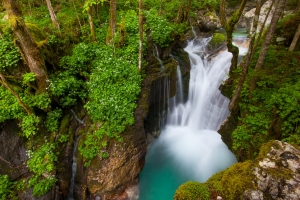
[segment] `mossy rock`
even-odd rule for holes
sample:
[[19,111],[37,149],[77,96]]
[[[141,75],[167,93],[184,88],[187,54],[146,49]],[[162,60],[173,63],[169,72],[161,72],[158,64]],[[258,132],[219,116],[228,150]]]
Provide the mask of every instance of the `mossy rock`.
[[210,198],[210,192],[208,188],[205,184],[197,182],[192,181],[188,181],[180,186],[176,191],[175,193],[174,200],[209,200]]
[[223,44],[224,44],[226,40],[226,36],[224,34],[220,33],[214,33],[213,37],[212,38],[209,43],[211,45],[212,49],[215,49],[219,47]]
[[224,171],[218,173],[214,175],[206,182],[209,186],[209,188],[216,191],[221,194],[224,199],[233,200],[238,199],[242,199],[245,190],[250,189],[255,189],[255,187],[253,183],[254,176],[251,169],[252,167],[252,162],[250,161],[245,161],[247,162],[233,164],[232,166]]

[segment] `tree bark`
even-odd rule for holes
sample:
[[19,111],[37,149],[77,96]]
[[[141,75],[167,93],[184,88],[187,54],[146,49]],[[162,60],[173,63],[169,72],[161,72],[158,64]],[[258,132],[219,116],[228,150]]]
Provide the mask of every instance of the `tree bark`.
[[91,33],[91,37],[92,41],[96,41],[96,37],[95,28],[92,17],[91,12],[91,7],[89,6],[88,5],[87,12],[89,20],[89,22]]
[[18,102],[23,109],[30,115],[31,114],[33,114],[32,110],[23,103],[20,97],[17,92],[14,91],[14,90],[9,84],[6,79],[4,75],[0,73],[0,75],[1,81],[0,81],[12,94],[16,97]]
[[[255,68],[255,72],[257,73],[257,71],[261,69],[263,65],[268,49],[270,45],[278,22],[280,18],[283,11],[284,11],[285,5],[287,0],[279,0],[277,5],[273,16],[271,21],[270,26],[267,32],[263,43],[260,52]],[[255,89],[257,80],[257,77],[253,77],[250,87],[251,92],[252,91]]]
[[253,52],[256,52],[256,49],[258,45],[262,35],[265,25],[271,11],[275,1],[276,3],[277,1],[278,0],[273,0],[268,11],[263,23],[260,29],[259,34],[257,38],[253,48]]
[[232,57],[230,69],[230,73],[235,69],[236,69],[238,63],[238,59],[239,49],[235,46],[232,43],[232,34],[234,30],[235,26],[236,23],[238,22],[247,1],[248,0],[242,0],[241,4],[238,10],[226,21],[226,17],[225,15],[226,11],[225,10],[226,0],[222,0],[222,1],[220,5],[220,20],[227,33],[227,45],[228,51],[232,53],[233,57]]
[[139,0],[139,57],[138,68],[140,72],[142,68],[142,60],[143,54],[142,50],[144,49],[142,49],[143,41],[143,19],[142,14],[143,4],[142,0]]
[[17,0],[3,0],[3,3],[8,15],[11,27],[14,33],[17,37],[21,47],[20,51],[23,52],[31,72],[33,72],[36,76],[36,80],[38,88],[37,94],[46,91],[48,78],[46,73],[44,61],[40,54],[40,52],[36,43],[30,34],[25,24],[23,19],[21,10]]
[[182,23],[188,21],[188,14],[189,16],[192,1],[190,0],[185,0],[187,1],[182,1],[180,2],[180,6],[178,10],[176,22],[178,23]]
[[109,23],[109,27],[108,34],[106,40],[106,44],[110,44],[113,40],[115,34],[116,24],[116,0],[110,0],[110,10]]
[[58,22],[54,11],[50,0],[46,0],[47,5],[51,18],[53,24],[55,28],[59,30],[60,28],[59,29],[59,24]]
[[300,35],[300,24],[299,24],[295,34],[293,38],[292,42],[289,48],[289,51],[294,51],[295,48]]
[[230,111],[231,110],[232,110],[235,104],[235,103],[239,96],[248,73],[248,69],[254,52],[253,50],[256,32],[258,25],[259,17],[261,9],[262,4],[262,0],[257,0],[256,5],[255,16],[253,21],[253,25],[250,42],[247,56],[244,63],[241,77],[240,77],[237,90],[236,89],[235,93],[231,99],[231,100],[228,107]]

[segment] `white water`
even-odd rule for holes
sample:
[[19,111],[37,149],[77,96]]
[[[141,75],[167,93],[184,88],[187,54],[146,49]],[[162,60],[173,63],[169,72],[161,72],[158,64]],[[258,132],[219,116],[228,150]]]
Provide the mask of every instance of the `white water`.
[[189,42],[185,50],[189,54],[191,66],[189,89],[189,94],[187,102],[183,102],[181,74],[179,69],[177,70],[178,82],[178,89],[175,97],[169,99],[169,107],[166,125],[158,139],[152,145],[147,153],[145,166],[140,175],[140,200],[166,200],[171,199],[177,187],[184,182],[191,180],[202,182],[206,181],[213,174],[230,166],[236,159],[223,142],[220,135],[216,132],[229,113],[228,108],[229,100],[220,93],[219,86],[227,77],[231,61],[232,54],[226,51],[220,53],[211,60],[205,60],[210,55],[206,55],[205,50],[207,44],[210,38],[205,38],[200,40],[195,39]]

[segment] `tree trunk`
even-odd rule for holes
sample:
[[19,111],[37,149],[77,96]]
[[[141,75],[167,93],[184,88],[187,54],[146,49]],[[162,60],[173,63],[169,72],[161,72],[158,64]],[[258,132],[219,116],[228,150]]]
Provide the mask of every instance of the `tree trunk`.
[[116,0],[110,0],[110,10],[109,25],[108,34],[106,40],[106,44],[110,44],[113,40],[115,34],[116,24]]
[[277,0],[273,0],[268,11],[263,23],[260,29],[259,34],[257,38],[253,48],[253,52],[256,52],[256,49],[258,45],[261,38],[262,34],[264,30],[265,25],[271,11],[275,1],[277,2]]
[[188,20],[188,16],[190,12],[190,9],[192,1],[190,0],[185,0],[187,1],[182,1],[180,2],[180,6],[178,10],[176,22],[179,23],[187,22]]
[[239,81],[237,91],[236,89],[235,93],[231,99],[229,106],[229,110],[232,110],[234,106],[236,101],[238,98],[241,91],[247,75],[248,73],[248,68],[254,52],[253,50],[256,32],[258,26],[259,16],[261,9],[262,0],[257,0],[256,5],[255,16],[254,18],[252,31],[251,36],[248,53],[245,61],[243,67],[242,74]]
[[17,0],[3,0],[3,3],[8,15],[9,19],[10,25],[14,33],[17,37],[21,47],[20,51],[23,52],[31,72],[33,72],[36,76],[36,78],[38,89],[37,93],[40,93],[46,91],[48,78],[46,73],[44,61],[40,54],[38,47],[36,43],[30,34],[25,24],[23,19],[21,10]]
[[143,55],[142,51],[143,33],[143,22],[142,11],[143,7],[142,0],[139,0],[139,57],[138,68],[140,72],[142,68],[142,59]]
[[55,14],[50,0],[46,0],[47,5],[51,18],[53,24],[55,28],[59,29],[59,24],[58,22]]
[[[283,11],[284,11],[285,5],[287,0],[279,0],[270,24],[270,26],[267,32],[263,43],[260,52],[255,68],[255,72],[256,72],[262,68],[267,52],[270,45],[278,22],[280,18]],[[255,88],[257,77],[253,77],[252,82],[250,86],[250,90],[253,91]]]
[[92,17],[91,12],[91,8],[92,7],[88,6],[87,12],[89,20],[89,22],[91,33],[92,41],[96,41],[96,37],[95,28]]
[[238,63],[238,59],[239,49],[235,46],[232,43],[232,34],[234,30],[235,26],[236,23],[238,22],[247,1],[248,0],[242,0],[241,4],[238,10],[230,17],[228,21],[226,21],[226,17],[225,15],[226,11],[225,10],[226,0],[222,0],[221,4],[220,5],[220,16],[221,20],[220,20],[227,33],[227,45],[228,51],[232,53],[233,57],[232,57],[230,69],[230,73],[235,69],[236,69]]
[[9,84],[6,79],[4,75],[0,73],[0,77],[1,81],[0,81],[12,94],[16,97],[18,102],[22,108],[26,111],[28,115],[33,114],[32,110],[23,103],[20,97],[17,92],[14,91],[14,90]]
[[293,38],[292,42],[289,48],[289,51],[294,51],[295,48],[300,35],[300,24],[299,24],[295,34]]

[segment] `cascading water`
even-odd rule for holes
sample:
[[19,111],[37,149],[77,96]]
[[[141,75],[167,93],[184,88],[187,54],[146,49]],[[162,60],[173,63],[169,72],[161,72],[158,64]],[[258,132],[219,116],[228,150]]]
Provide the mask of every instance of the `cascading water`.
[[179,87],[175,97],[169,99],[169,104],[167,122],[161,134],[157,140],[153,142],[146,156],[146,161],[144,169],[140,174],[140,179],[139,183],[140,189],[140,200],[171,200],[178,186],[189,180],[204,182],[212,175],[217,172],[226,168],[236,161],[235,157],[228,149],[226,145],[222,142],[221,137],[217,132],[221,124],[226,118],[229,113],[228,108],[229,100],[221,94],[218,88],[222,81],[226,80],[230,64],[232,54],[226,51],[224,51],[215,56],[210,56],[210,60],[206,54],[205,50],[210,38],[205,38],[201,39],[195,39],[189,42],[185,50],[189,54],[191,66],[189,89],[189,94],[187,102],[183,102],[181,77],[179,67],[177,71]]

